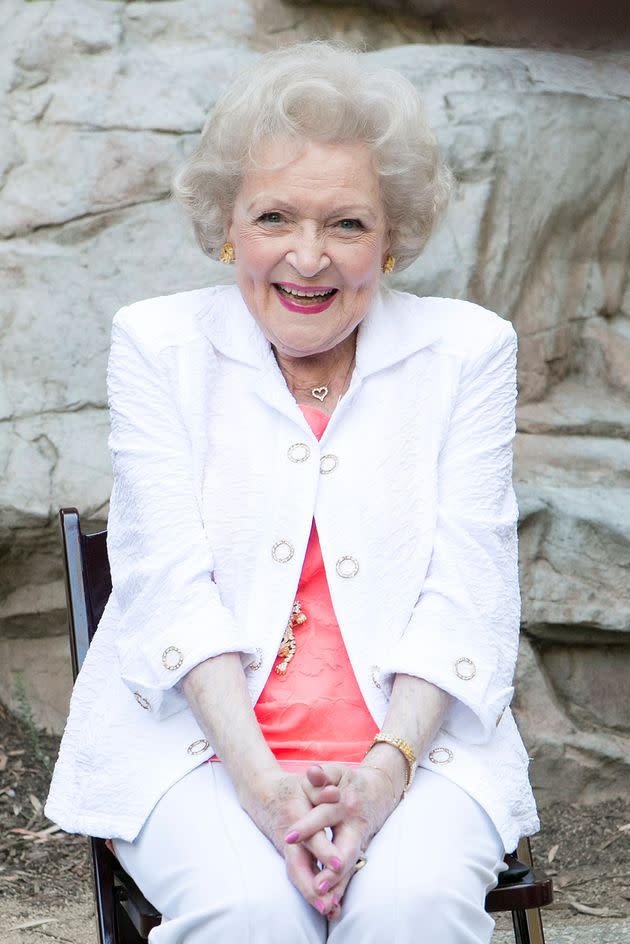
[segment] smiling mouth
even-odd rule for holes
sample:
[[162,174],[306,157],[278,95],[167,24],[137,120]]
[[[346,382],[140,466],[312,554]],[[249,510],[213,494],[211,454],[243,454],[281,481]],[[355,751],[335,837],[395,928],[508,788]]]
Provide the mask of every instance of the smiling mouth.
[[317,291],[300,290],[287,287],[278,283],[272,283],[277,292],[283,297],[290,301],[302,306],[317,305],[330,300],[337,293],[338,289],[334,288],[328,289],[321,289]]

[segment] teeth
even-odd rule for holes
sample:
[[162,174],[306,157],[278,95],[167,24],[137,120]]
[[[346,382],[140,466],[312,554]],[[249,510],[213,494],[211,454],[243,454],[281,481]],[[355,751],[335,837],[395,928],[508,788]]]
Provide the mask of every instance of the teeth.
[[290,289],[285,286],[278,286],[284,293],[295,297],[310,298],[320,298],[330,296],[335,290],[333,289],[324,292],[308,292]]

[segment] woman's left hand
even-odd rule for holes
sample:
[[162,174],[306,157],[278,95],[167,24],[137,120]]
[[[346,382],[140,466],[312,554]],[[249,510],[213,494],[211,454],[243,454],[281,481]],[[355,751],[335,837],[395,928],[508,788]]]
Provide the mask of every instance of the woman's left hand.
[[[355,871],[356,863],[371,840],[398,804],[400,798],[390,775],[382,769],[370,766],[348,767],[332,764],[319,764],[309,768],[303,782],[303,790],[314,805],[312,810],[293,824],[290,830],[298,835],[293,841],[297,843],[309,840],[314,834],[329,826],[332,830],[334,843],[340,854],[340,869],[334,872],[330,867],[324,867],[314,879],[315,891],[331,906],[331,912],[336,910]],[[325,802],[325,792],[321,789],[327,784],[337,784],[340,798],[334,803]]]

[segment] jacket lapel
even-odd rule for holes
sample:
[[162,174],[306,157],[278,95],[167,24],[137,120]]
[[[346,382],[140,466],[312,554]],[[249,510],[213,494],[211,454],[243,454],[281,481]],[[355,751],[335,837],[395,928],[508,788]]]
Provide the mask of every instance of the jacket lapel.
[[[253,391],[265,402],[307,430],[307,425],[300,410],[288,389],[269,343],[247,307],[237,285],[210,288],[211,295],[198,317],[200,328],[215,348],[224,356],[248,365],[258,373],[252,379]],[[430,309],[430,299],[423,299],[409,294],[383,288],[377,294],[359,328],[357,342],[356,365],[350,389],[345,399],[350,401],[363,380],[370,375],[398,363],[417,351],[433,343],[439,336],[439,326]]]

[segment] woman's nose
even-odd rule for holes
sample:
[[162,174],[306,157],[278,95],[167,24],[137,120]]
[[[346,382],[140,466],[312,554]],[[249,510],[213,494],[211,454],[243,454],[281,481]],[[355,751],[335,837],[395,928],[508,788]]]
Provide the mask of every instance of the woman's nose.
[[293,248],[286,254],[286,260],[299,274],[306,278],[311,278],[330,266],[330,259],[325,250],[322,240],[316,237],[302,236]]

